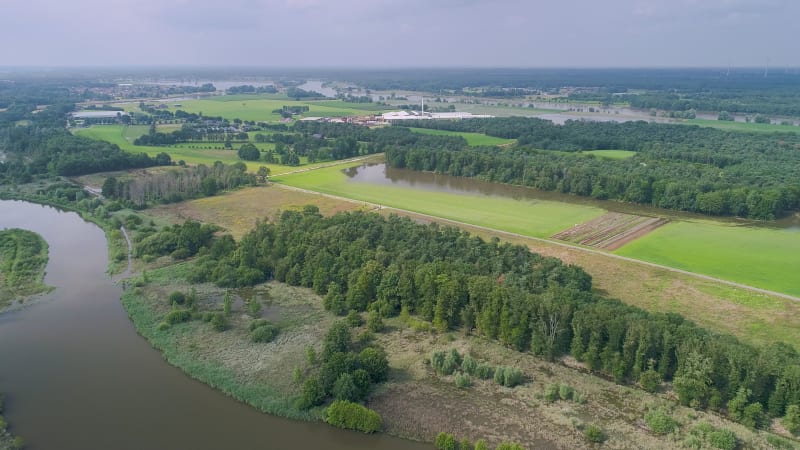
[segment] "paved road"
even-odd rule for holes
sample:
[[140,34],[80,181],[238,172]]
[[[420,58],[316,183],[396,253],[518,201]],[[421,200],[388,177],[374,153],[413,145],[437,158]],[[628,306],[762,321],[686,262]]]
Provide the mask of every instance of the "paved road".
[[519,234],[459,221],[452,220],[408,210],[358,200],[280,184],[275,184],[280,188],[318,195],[358,204],[371,206],[376,209],[387,209],[407,214],[424,217],[442,223],[447,223],[459,226],[466,226],[475,228],[501,235],[527,239],[603,256],[682,274],[705,280],[711,281],[764,294],[794,301],[800,302],[800,297],[755,287],[689,271],[631,258],[593,249],[577,246],[569,243]]

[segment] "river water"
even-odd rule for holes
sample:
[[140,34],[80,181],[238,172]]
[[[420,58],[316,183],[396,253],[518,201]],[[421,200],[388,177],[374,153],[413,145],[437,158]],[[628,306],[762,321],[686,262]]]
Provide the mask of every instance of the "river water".
[[432,446],[382,435],[372,436],[336,429],[320,423],[297,422],[261,413],[189,378],[179,370],[167,364],[156,350],[137,334],[119,301],[121,290],[105,273],[108,256],[104,232],[93,224],[84,221],[76,214],[20,201],[0,201],[0,228],[23,228],[39,233],[50,245],[50,255],[45,282],[57,288],[26,308],[0,315],[0,391],[6,394],[6,417],[16,435],[24,437],[27,449],[193,449],[374,449],[405,450],[428,449]]

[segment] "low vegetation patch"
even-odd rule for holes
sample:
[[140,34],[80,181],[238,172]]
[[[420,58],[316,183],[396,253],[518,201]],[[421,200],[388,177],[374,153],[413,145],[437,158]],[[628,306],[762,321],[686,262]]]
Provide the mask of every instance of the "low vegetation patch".
[[361,405],[344,400],[336,400],[330,406],[325,409],[324,417],[326,422],[332,425],[340,428],[351,429],[367,433],[372,433],[380,431],[382,427],[382,419],[377,413]]
[[45,269],[48,259],[48,245],[40,235],[30,231],[18,229],[0,230],[0,312],[16,300],[22,302],[27,297],[51,290],[43,282]]

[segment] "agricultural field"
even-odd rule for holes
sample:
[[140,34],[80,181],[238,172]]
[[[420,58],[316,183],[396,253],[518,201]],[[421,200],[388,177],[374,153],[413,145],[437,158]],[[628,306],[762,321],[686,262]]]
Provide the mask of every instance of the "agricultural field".
[[666,223],[667,219],[612,212],[595,219],[578,225],[553,235],[551,238],[588,246],[610,250],[616,249],[633,240],[643,236]]
[[638,153],[634,151],[624,150],[590,150],[579,152],[582,154],[589,154],[594,155],[599,158],[615,160],[626,159],[634,156]]
[[738,226],[710,221],[676,221],[660,228],[647,235],[620,248],[617,254],[771,290],[800,297],[800,285],[797,281],[800,268],[800,231]]
[[485,135],[481,133],[459,132],[422,128],[413,128],[412,126],[411,130],[416,133],[432,135],[459,136],[464,137],[468,145],[473,146],[491,146],[508,145],[514,143],[516,139],[507,139]]

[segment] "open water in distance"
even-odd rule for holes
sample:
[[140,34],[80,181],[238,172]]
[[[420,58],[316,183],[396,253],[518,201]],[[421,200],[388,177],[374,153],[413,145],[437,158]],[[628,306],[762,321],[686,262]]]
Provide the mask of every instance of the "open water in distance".
[[50,255],[45,282],[57,288],[26,308],[0,315],[0,391],[6,394],[6,417],[15,434],[24,437],[28,449],[86,450],[91,449],[346,449],[428,450],[432,446],[382,435],[369,436],[333,428],[324,424],[293,421],[262,413],[190,378],[164,361],[161,355],[138,335],[119,301],[121,290],[105,273],[108,258],[106,240],[102,230],[73,213],[25,202],[0,200],[0,228],[23,228],[39,233],[49,243]]

